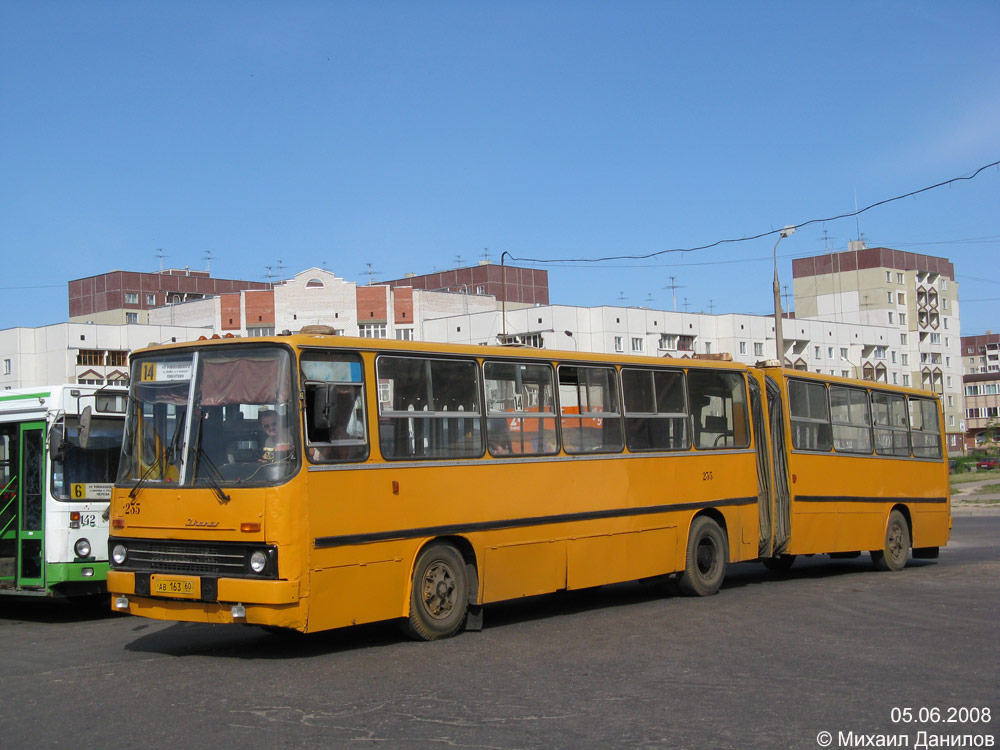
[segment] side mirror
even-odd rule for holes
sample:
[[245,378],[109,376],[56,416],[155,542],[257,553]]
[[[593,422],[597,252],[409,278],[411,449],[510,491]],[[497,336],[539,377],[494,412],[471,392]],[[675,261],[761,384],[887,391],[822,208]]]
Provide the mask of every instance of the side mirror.
[[65,435],[65,418],[60,418],[62,419],[51,426],[48,435],[48,450],[50,457],[54,461],[62,461],[65,456],[65,452],[68,445]]
[[323,430],[329,430],[332,426],[330,418],[330,388],[326,385],[314,387],[311,415],[311,422],[314,427]]
[[89,443],[89,435],[91,427],[92,415],[92,411],[91,406],[86,406],[81,413],[79,420],[79,430],[78,441],[81,449],[86,450]]

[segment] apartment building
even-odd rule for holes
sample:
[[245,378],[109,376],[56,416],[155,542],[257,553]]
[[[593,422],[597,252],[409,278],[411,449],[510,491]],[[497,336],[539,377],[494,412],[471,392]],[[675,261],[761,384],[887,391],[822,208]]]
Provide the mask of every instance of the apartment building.
[[982,335],[966,336],[961,338],[965,419],[965,444],[967,449],[971,449],[1000,441],[1000,335],[988,331]]
[[191,341],[212,334],[212,330],[202,327],[167,326],[132,324],[125,325],[109,324],[61,323],[36,328],[22,327],[0,330],[0,389],[32,387],[62,383],[78,383],[102,385],[128,384],[129,355],[133,350],[157,343]]
[[817,319],[879,327],[891,331],[889,344],[863,353],[859,364],[863,377],[883,382],[896,382],[935,391],[942,396],[949,451],[960,451],[964,442],[962,390],[961,334],[959,308],[959,287],[955,280],[954,266],[948,259],[880,247],[868,248],[861,242],[850,242],[849,251],[792,260],[796,319]]
[[379,282],[392,288],[407,287],[421,290],[492,296],[512,309],[549,304],[548,271],[507,265],[501,266],[484,259],[476,265],[423,274],[408,273],[401,279]]
[[69,322],[116,324],[148,324],[149,310],[161,306],[202,299],[225,293],[231,293],[243,290],[270,290],[270,283],[212,278],[208,271],[194,271],[187,268],[163,270],[157,273],[149,273],[117,270],[98,275],[70,281],[68,285]]
[[313,267],[302,272],[266,291],[246,290],[151,310],[149,316],[152,323],[164,325],[209,326],[222,335],[246,336],[269,335],[286,330],[294,332],[308,325],[327,325],[341,335],[404,340],[421,340],[421,322],[426,318],[496,309],[497,301],[492,295],[458,292],[439,292],[400,286],[379,285],[363,286],[336,276],[332,271]]

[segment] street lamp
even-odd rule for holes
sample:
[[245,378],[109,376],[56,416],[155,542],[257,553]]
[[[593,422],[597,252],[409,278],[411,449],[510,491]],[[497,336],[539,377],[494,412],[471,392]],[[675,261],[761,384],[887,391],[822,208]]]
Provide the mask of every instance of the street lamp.
[[780,231],[779,236],[774,246],[774,274],[773,289],[774,301],[776,352],[780,367],[784,367],[784,341],[782,331],[782,315],[780,295],[780,288],[777,263],[777,249],[778,245],[782,239],[790,236],[795,232],[796,226],[790,225],[785,227]]
[[578,345],[574,336],[573,332],[569,330],[564,330],[564,334],[572,340],[574,344],[574,350],[578,352]]

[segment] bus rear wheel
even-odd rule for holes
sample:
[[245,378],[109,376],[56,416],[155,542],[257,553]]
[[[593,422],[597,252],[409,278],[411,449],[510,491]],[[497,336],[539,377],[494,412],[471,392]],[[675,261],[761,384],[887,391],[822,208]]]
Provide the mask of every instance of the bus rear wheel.
[[715,594],[721,586],[725,573],[728,556],[728,544],[725,534],[716,522],[707,516],[698,516],[692,524],[687,545],[686,566],[677,583],[682,593],[689,596],[707,596]]
[[465,559],[451,544],[435,543],[425,548],[418,557],[414,570],[411,590],[409,615],[406,625],[406,632],[413,638],[426,641],[447,638],[458,632],[464,624],[468,608],[468,582]]
[[908,525],[902,513],[898,510],[894,510],[890,513],[887,525],[883,550],[872,550],[870,554],[876,568],[883,571],[897,571],[902,569],[906,564],[909,553],[910,543],[910,537]]

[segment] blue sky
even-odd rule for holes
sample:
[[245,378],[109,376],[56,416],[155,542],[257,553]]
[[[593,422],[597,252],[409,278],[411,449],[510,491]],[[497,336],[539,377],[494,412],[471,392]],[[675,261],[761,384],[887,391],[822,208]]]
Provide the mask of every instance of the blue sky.
[[[369,262],[382,280],[508,253],[519,258],[594,258],[693,247],[835,215],[974,171],[1000,159],[1000,8],[997,2],[393,2],[10,2],[0,5],[0,253],[0,327],[47,325],[67,319],[66,281],[115,269],[155,271],[162,247],[165,266],[204,269],[208,252],[215,276],[257,280],[318,265],[363,283]],[[963,335],[1000,329],[1000,169],[992,167],[975,178],[870,210],[860,217],[805,227],[779,245],[780,277],[791,288],[791,258],[845,248],[860,231],[869,243],[951,258],[960,284]],[[653,260],[548,266],[553,303],[671,306],[670,276],[676,276],[679,309],[767,314],[771,308],[772,236],[692,253],[669,253]]]

